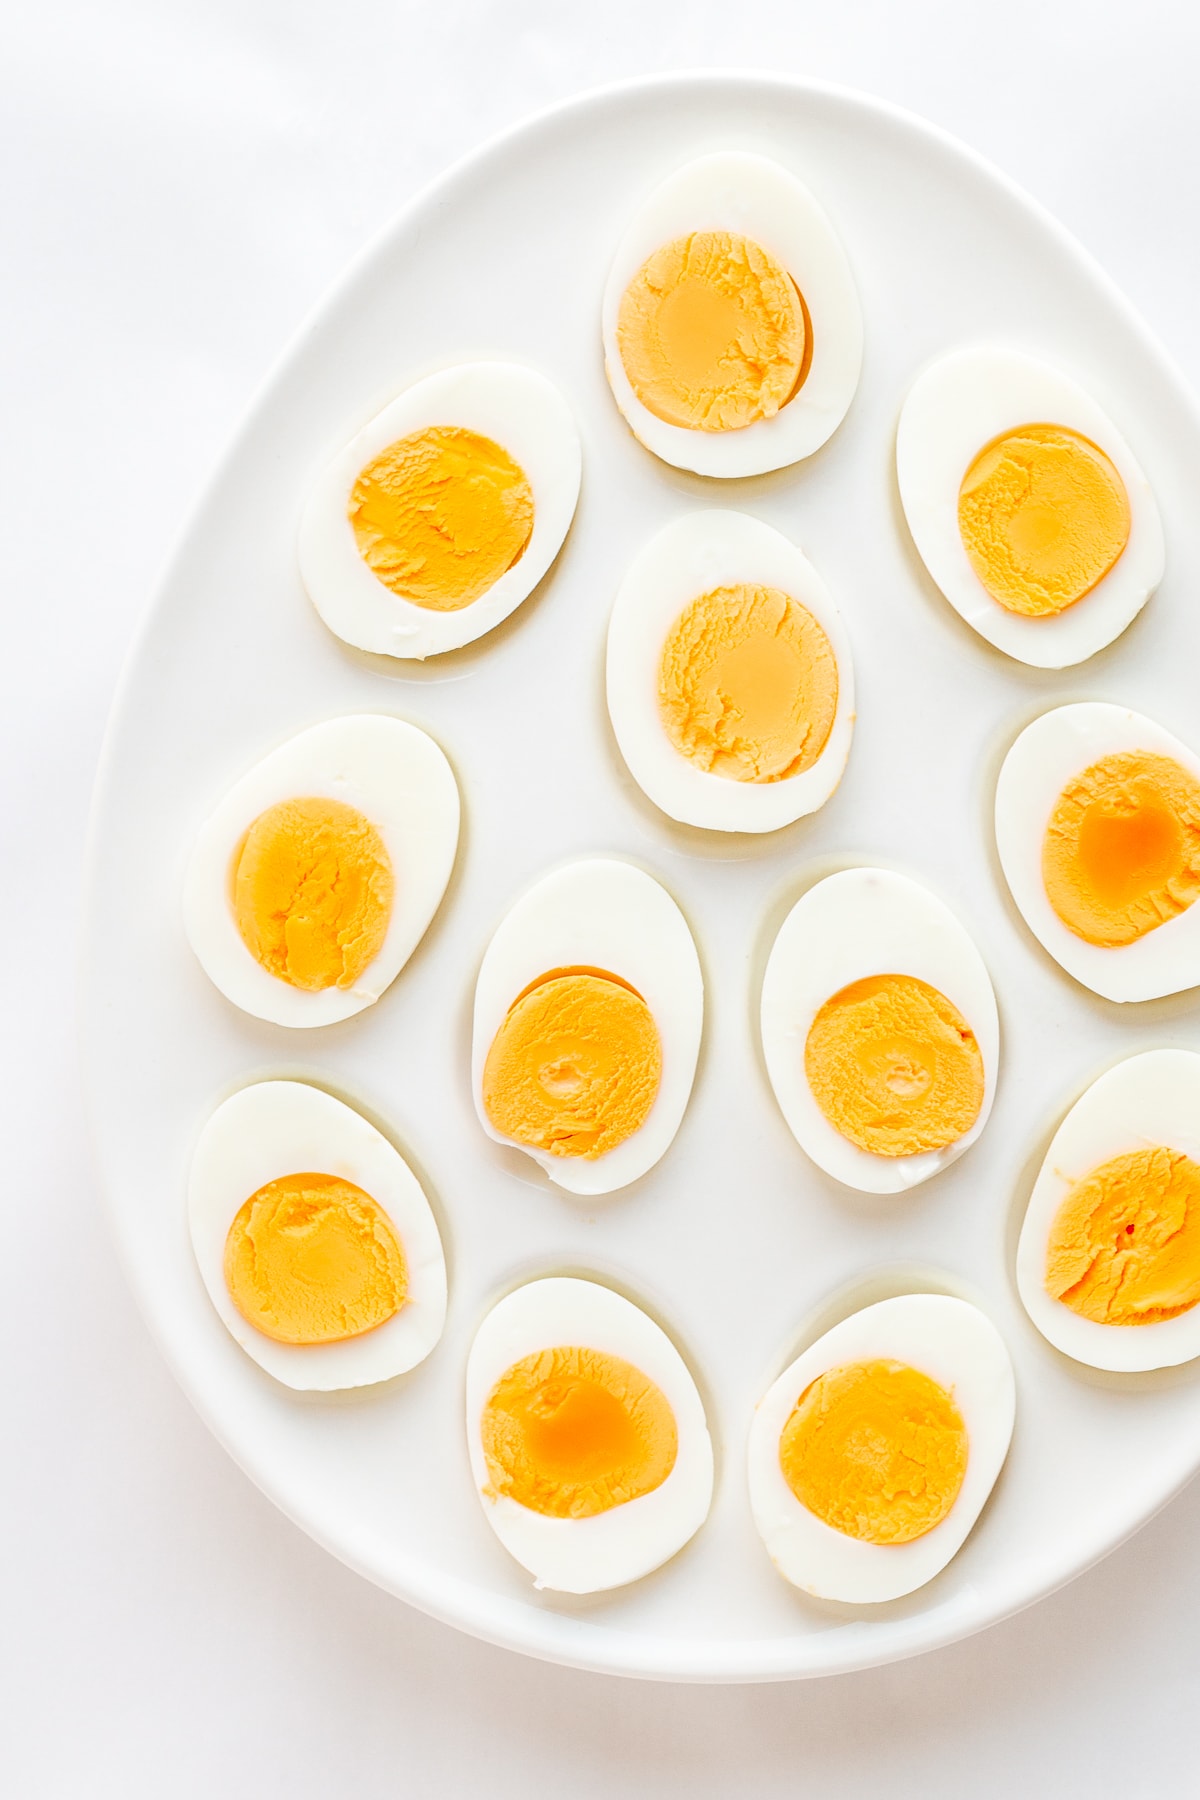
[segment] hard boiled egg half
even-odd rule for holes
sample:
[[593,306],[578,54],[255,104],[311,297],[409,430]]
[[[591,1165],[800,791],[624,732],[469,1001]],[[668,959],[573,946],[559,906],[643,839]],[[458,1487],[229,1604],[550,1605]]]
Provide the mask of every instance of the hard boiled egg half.
[[819,1167],[848,1186],[877,1194],[911,1189],[954,1161],[978,1138],[992,1108],[998,1066],[999,1030],[994,993],[983,961],[965,929],[943,903],[914,881],[885,869],[855,868],[825,878],[805,893],[785,918],[769,957],[763,983],[761,1022],[764,1057],[777,1100],[798,1143]]
[[614,859],[592,858],[569,864],[543,877],[514,905],[493,936],[479,972],[474,1007],[472,1076],[477,1112],[490,1137],[528,1153],[560,1188],[581,1195],[608,1193],[635,1180],[660,1160],[678,1130],[691,1093],[703,1023],[703,981],[694,942],[680,909],[656,880],[639,868]]
[[709,1514],[713,1483],[713,1452],[701,1399],[690,1371],[664,1331],[633,1303],[596,1281],[549,1277],[521,1287],[498,1303],[479,1327],[467,1363],[467,1434],[472,1473],[488,1522],[509,1553],[534,1576],[536,1586],[574,1594],[598,1592],[637,1580],[678,1553]]
[[328,1390],[368,1385],[407,1371],[427,1357],[441,1336],[446,1308],[446,1274],[440,1235],[421,1185],[394,1145],[356,1111],[325,1092],[297,1080],[264,1081],[241,1090],[219,1106],[204,1128],[192,1158],[188,1187],[188,1212],[192,1243],[203,1280],[216,1312],[240,1346],[273,1377],[293,1389]]
[[1125,440],[1096,401],[1069,376],[1016,350],[984,346],[960,349],[930,365],[914,382],[900,415],[896,453],[900,495],[913,540],[931,576],[956,611],[985,639],[1013,658],[1038,667],[1061,668],[1091,656],[1123,632],[1161,581],[1164,564],[1163,532],[1154,494]]
[[1016,1274],[1021,1299],[1038,1330],[1062,1352],[1080,1362],[1108,1370],[1144,1370],[1176,1365],[1200,1356],[1200,1055],[1188,1050],[1160,1049],[1133,1056],[1101,1075],[1071,1108],[1053,1137],[1029,1200],[1018,1248]]
[[603,299],[605,369],[619,408],[640,443],[671,465],[718,478],[754,475],[794,463],[818,449],[841,423],[855,392],[862,360],[862,315],[847,259],[830,222],[810,191],[784,167],[760,155],[730,152],[706,155],[670,175],[639,207],[618,247]]
[[774,830],[820,807],[834,791],[845,767],[854,725],[854,681],[849,643],[837,608],[815,569],[789,539],[752,517],[728,510],[687,514],[666,527],[637,556],[622,582],[611,616],[607,650],[607,701],[615,735],[629,769],[650,799],[675,820],[715,830],[761,832]]
[[772,1561],[789,1582],[813,1596],[851,1603],[884,1602],[908,1594],[932,1579],[955,1555],[976,1522],[1008,1453],[1014,1419],[1015,1393],[1011,1363],[1003,1339],[985,1315],[965,1300],[936,1294],[909,1294],[877,1303],[843,1320],[800,1355],[767,1391],[755,1414],[747,1451],[753,1517]]
[[1200,985],[1200,981],[1200,755],[1150,719],[1114,704],[1088,702],[1058,707],[1035,720],[1017,737],[1002,765],[996,792],[995,823],[998,853],[1012,896],[1030,929],[1063,969],[1091,990],[1113,1001],[1140,1001]]
[[406,389],[356,434],[316,481],[303,516],[299,545],[301,575],[314,606],[332,631],[358,648],[400,658],[421,659],[472,643],[508,617],[542,580],[558,553],[573,517],[580,484],[580,442],[567,404],[550,381],[530,368],[502,362],[474,362],[439,371]]
[[420,728],[390,717],[354,714],[315,725],[279,747],[239,780],[203,825],[190,860],[184,894],[184,923],[190,943],[210,979],[231,1002],[256,1017],[293,1027],[317,1027],[347,1018],[377,1000],[410,958],[441,901],[456,855],[460,809],[456,780],[442,751]]

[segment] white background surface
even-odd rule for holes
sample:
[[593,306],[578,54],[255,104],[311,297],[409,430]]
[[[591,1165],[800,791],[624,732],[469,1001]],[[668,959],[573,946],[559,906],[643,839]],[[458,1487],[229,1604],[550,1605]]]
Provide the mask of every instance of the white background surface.
[[576,1796],[1011,1795],[1155,1796],[1190,1779],[1200,1647],[1200,1485],[1097,1571],[1028,1614],[964,1645],[885,1671],[796,1687],[708,1690],[636,1685],[533,1665],[431,1624],[341,1569],[273,1511],[236,1471],[174,1388],[136,1316],[104,1233],[79,1116],[72,1013],[78,877],[91,771],[123,651],[181,515],[273,357],[362,239],[453,156],[534,108],[610,78],[678,65],[755,64],[853,83],[925,113],[994,159],[1074,228],[1136,302],[1196,384],[1200,187],[1195,90],[1200,18],[1184,5],[1117,6],[1109,0],[1010,0],[1000,11],[955,1],[614,0],[604,9],[554,3],[322,6],[253,0],[16,8],[9,0],[0,73],[3,227],[0,592],[9,629],[0,668],[5,796],[3,1074],[8,1146],[0,1304],[6,1363],[0,1479],[5,1574],[0,1609],[0,1787],[16,1796],[282,1796],[569,1792]]

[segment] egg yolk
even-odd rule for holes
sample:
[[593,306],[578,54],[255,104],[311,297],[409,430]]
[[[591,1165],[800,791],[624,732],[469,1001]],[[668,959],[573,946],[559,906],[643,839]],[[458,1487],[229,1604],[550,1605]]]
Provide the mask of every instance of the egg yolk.
[[298,1345],[330,1343],[367,1333],[391,1318],[406,1301],[407,1269],[403,1251],[388,1217],[369,1195],[346,1179],[306,1172],[276,1179],[257,1190],[240,1208],[227,1234],[224,1262],[226,1284],[239,1313],[255,1328],[279,1342]]
[[431,427],[395,441],[361,471],[352,490],[348,512],[360,553],[377,578],[399,597],[431,610],[446,612],[459,610],[483,596],[524,554],[533,531],[534,505],[531,484],[521,467],[495,441],[463,428]]
[[1069,783],[1056,801],[1043,842],[1042,873],[1046,895],[1056,914],[1070,931],[1087,942],[1108,947],[1128,945],[1189,908],[1200,894],[1200,781],[1170,757],[1140,751],[1112,754],[1091,765]]
[[617,331],[619,354],[632,389],[648,411],[671,425],[707,431],[730,431],[774,417],[802,385],[811,355],[811,335],[803,300],[787,271],[756,242],[731,232],[696,232],[663,245],[644,263],[625,291],[620,304]]
[[710,590],[691,603],[674,623],[661,655],[658,688],[660,716],[674,748],[704,771],[737,781],[763,783],[789,778],[813,767],[827,742],[838,704],[838,668],[828,637],[810,612],[777,588],[741,584]]
[[982,1056],[975,1036],[955,1006],[938,989],[912,976],[887,974],[862,979],[835,993],[816,1014],[805,1045],[805,1072],[810,1089],[824,1115],[841,1134],[862,1149],[878,1156],[902,1157],[942,1148],[962,1137],[976,1121],[983,1101],[985,1080]]
[[978,454],[963,479],[957,510],[961,537],[972,568],[990,595],[1006,610],[1033,618],[1060,613],[1090,592],[1116,563],[1130,538],[1130,508],[1124,483],[1111,461],[1093,442],[1064,427],[1033,423],[997,437]]
[[891,1359],[875,1359],[831,1368],[806,1388],[787,1421],[780,1439],[780,1464],[787,1484],[800,1503],[833,1529],[878,1546],[909,1543],[933,1529],[948,1515],[961,1489],[968,1461],[968,1439],[964,1422],[951,1394],[918,1369]]
[[642,996],[616,977],[601,971],[563,970],[545,975],[514,1002],[487,1053],[481,1094],[488,1119],[500,1135],[556,1156],[596,1159],[622,1143],[643,1125],[655,1101],[661,1076],[662,1048],[654,1017]]
[[509,1368],[488,1395],[481,1422],[483,1446],[490,1483],[489,1497],[503,1496],[550,1518],[590,1518],[656,1490],[668,1477],[676,1461],[678,1442],[675,1416],[662,1390],[638,1369],[619,1357],[580,1346],[559,1346],[527,1356]]
[[250,827],[235,859],[232,878],[234,914],[239,932],[248,950],[269,973],[297,988],[310,992],[352,987],[382,947],[390,921],[394,889],[392,864],[379,832],[361,812],[346,803],[320,796],[280,801],[261,814]]
[[1095,1168],[1072,1188],[1053,1220],[1047,1248],[1045,1283],[1047,1292],[1086,1319],[1117,1326],[1162,1322],[1186,1313],[1200,1301],[1200,1165],[1182,1153],[1158,1146],[1126,1153]]

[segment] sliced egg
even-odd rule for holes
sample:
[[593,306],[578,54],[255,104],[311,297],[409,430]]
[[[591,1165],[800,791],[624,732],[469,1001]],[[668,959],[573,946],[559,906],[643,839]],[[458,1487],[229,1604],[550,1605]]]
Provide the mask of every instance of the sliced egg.
[[995,821],[998,854],[1012,895],[1030,930],[1067,973],[1104,998],[1124,1003],[1155,998],[1200,985],[1200,847],[1200,756],[1151,719],[1113,704],[1088,702],[1065,705],[1042,715],[1020,733],[1003,762],[996,790]]
[[1165,565],[1162,525],[1153,493],[1129,446],[1094,398],[1062,372],[1012,349],[985,346],[960,349],[934,362],[919,375],[903,404],[897,436],[897,473],[902,503],[913,540],[932,577],[956,611],[988,642],[1012,657],[1037,667],[1060,668],[1087,659],[1122,633],[1158,586]]
[[862,358],[862,319],[857,293],[844,251],[825,213],[805,186],[775,161],[745,152],[704,155],[671,175],[641,204],[618,247],[603,299],[603,336],[606,370],[617,404],[638,440],[663,461],[707,476],[751,476],[794,463],[820,448],[841,422],[857,388]]
[[636,556],[620,587],[611,617],[607,651],[607,699],[613,728],[624,759],[646,795],[672,819],[714,830],[764,832],[776,829],[822,806],[836,788],[847,760],[854,724],[854,687],[850,646],[837,608],[817,573],[799,550],[776,530],[745,514],[714,510],[684,515],[665,528]]
[[1074,1360],[1107,1370],[1134,1371],[1172,1366],[1200,1356],[1200,1055],[1189,1050],[1163,1049],[1137,1054],[1105,1072],[1076,1102],[1055,1132],[1030,1197],[1017,1251],[1017,1284],[1025,1308],[1043,1336]]
[[399,658],[420,659],[462,647],[493,629],[528,597],[554,562],[570,525],[579,492],[581,456],[577,430],[566,402],[550,380],[523,365],[478,361],[445,369],[408,387],[354,436],[316,481],[303,516],[299,545],[301,577],[316,609],[334,634],[358,648]]
[[229,1000],[251,1015],[286,1026],[314,1027],[345,1019],[377,1000],[410,958],[442,899],[456,855],[460,807],[456,781],[443,751],[420,729],[395,718],[354,714],[326,721],[289,740],[243,775],[204,824],[191,856],[184,893],[184,923],[191,946],[209,977]]
[[353,1108],[302,1081],[273,1079],[244,1088],[225,1101],[207,1121],[193,1155],[187,1186],[190,1235],[201,1275],[216,1312],[239,1345],[273,1377],[294,1390],[332,1390],[374,1384],[409,1370],[427,1356],[441,1337],[446,1308],[446,1272],[439,1232],[421,1185],[395,1146]]
[[883,1602],[904,1596],[931,1580],[956,1554],[977,1520],[1007,1455],[1014,1421],[1014,1378],[1005,1343],[989,1320],[970,1303],[940,1294],[910,1294],[879,1302],[845,1319],[804,1351],[770,1387],[756,1410],[747,1450],[753,1518],[773,1563],[789,1582],[813,1596],[851,1603]]
[[492,937],[478,976],[474,1010],[472,1080],[479,1119],[493,1140],[523,1149],[563,1190],[582,1195],[604,1194],[633,1182],[661,1159],[677,1132],[691,1093],[702,1029],[703,983],[694,941],[677,905],[653,877],[626,862],[594,857],[567,865],[543,877],[515,904]]
[[713,1485],[713,1450],[695,1381],[667,1334],[631,1301],[592,1280],[548,1277],[519,1288],[498,1303],[481,1323],[467,1362],[467,1432],[472,1473],[488,1522],[508,1552],[535,1577],[535,1586],[579,1595],[617,1587],[642,1577],[676,1555],[708,1517]]
[[983,961],[967,932],[945,905],[913,880],[882,869],[855,868],[829,876],[807,891],[789,912],[772,947],[764,978],[761,1008],[762,1042],[769,1078],[788,1125],[807,1156],[835,1179],[865,1192],[888,1193],[911,1189],[954,1161],[980,1136],[992,1107],[998,1066],[999,1034],[995,997]]

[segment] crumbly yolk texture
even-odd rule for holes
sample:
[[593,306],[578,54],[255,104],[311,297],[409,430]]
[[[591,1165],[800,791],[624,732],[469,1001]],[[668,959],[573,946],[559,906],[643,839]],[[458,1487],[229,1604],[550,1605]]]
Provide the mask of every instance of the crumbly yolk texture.
[[432,427],[395,441],[360,472],[350,496],[349,515],[360,553],[377,578],[397,596],[433,611],[457,611],[482,597],[523,556],[533,531],[534,495],[525,472],[503,448],[489,438],[462,428]]
[[947,1517],[961,1489],[968,1461],[968,1434],[952,1395],[920,1370],[891,1359],[876,1359],[833,1367],[818,1378],[801,1395],[780,1436],[780,1463],[787,1484],[801,1504],[832,1528],[854,1538],[879,1545],[900,1545],[923,1536]]
[[601,971],[571,970],[550,972],[514,1002],[490,1047],[483,1072],[482,1098],[489,1121],[502,1136],[556,1156],[596,1159],[622,1143],[643,1125],[655,1101],[661,1077],[661,1042],[654,1018],[643,997],[617,978]]
[[1053,1220],[1047,1246],[1045,1284],[1048,1293],[1083,1317],[1101,1324],[1120,1326],[1163,1322],[1188,1311],[1200,1301],[1200,1166],[1184,1154],[1158,1145],[1122,1155],[1095,1168],[1072,1188]]
[[657,1385],[627,1360],[581,1346],[559,1346],[533,1354],[509,1367],[486,1400],[481,1425],[491,1499],[504,1495],[534,1511],[551,1517],[581,1519],[595,1516],[656,1490],[672,1472],[678,1451],[677,1424],[669,1402]]
[[755,241],[730,232],[696,232],[663,245],[647,260],[626,289],[619,307],[617,337],[620,357],[633,391],[648,411],[673,426],[716,432],[735,430],[774,417],[802,385],[811,355],[811,336],[802,299],[788,272]]
[[343,802],[322,797],[304,797],[278,802],[253,822],[238,852],[233,869],[233,905],[238,930],[248,950],[268,972],[292,986],[310,992],[352,987],[382,947],[391,917],[395,889],[391,861],[380,834],[363,813]]
[[818,1010],[805,1045],[805,1074],[816,1102],[835,1129],[860,1148],[878,1156],[902,1157],[942,1148],[962,1137],[974,1125],[983,1102],[985,1079],[982,1056],[974,1034],[955,1006],[936,988],[912,976],[887,974],[859,980],[836,993]]
[[980,452],[964,476],[959,495],[958,514],[961,537],[972,567],[989,594],[1007,611],[1030,617],[1057,615],[1089,593],[1116,563],[1127,544],[1131,523],[1128,496],[1120,475],[1103,450],[1081,435],[1059,425],[1031,424],[997,438]]
[[298,1345],[330,1343],[366,1333],[390,1319],[406,1301],[407,1269],[403,1251],[388,1217],[369,1195],[349,1181],[324,1174],[304,1173],[279,1178],[256,1191],[238,1211],[226,1238],[224,1265],[227,1287],[240,1314],[255,1328],[279,1342]]
[[737,781],[763,783],[790,778],[814,766],[828,739],[837,709],[839,669],[827,635],[810,612],[778,588],[741,584],[711,590],[693,601],[673,624],[660,659],[658,698],[662,722],[676,750],[706,772]]
[[1188,909],[1200,895],[1200,781],[1170,757],[1139,751],[1112,754],[1089,766],[1069,783],[1056,802],[1043,840],[1042,873],[1045,892],[1056,914],[1070,931],[1087,942],[1108,947],[1128,945]]

